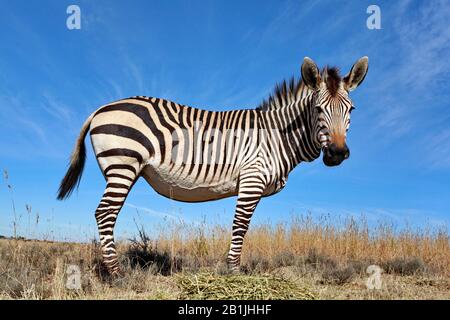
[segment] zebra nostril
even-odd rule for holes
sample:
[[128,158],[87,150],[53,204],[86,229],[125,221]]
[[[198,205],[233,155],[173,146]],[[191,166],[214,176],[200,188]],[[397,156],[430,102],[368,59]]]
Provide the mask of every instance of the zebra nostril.
[[345,153],[344,158],[347,159],[349,158],[350,154],[349,150],[348,149]]

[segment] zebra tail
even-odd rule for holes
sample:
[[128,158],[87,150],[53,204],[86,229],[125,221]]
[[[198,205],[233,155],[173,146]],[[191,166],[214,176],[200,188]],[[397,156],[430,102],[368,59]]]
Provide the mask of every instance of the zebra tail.
[[63,200],[68,198],[76,187],[79,185],[83,171],[85,163],[86,157],[86,150],[84,141],[87,134],[93,117],[95,113],[93,113],[85,122],[82,127],[81,131],[75,145],[71,158],[68,169],[64,177],[61,182],[58,192],[57,199],[59,200]]

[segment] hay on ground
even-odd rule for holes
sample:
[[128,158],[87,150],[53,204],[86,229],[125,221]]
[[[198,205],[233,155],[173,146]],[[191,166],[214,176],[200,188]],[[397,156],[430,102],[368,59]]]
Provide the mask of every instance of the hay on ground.
[[260,276],[238,275],[221,276],[210,273],[200,273],[198,274],[184,274],[177,276],[178,283],[182,291],[181,299],[194,299],[199,300],[203,299],[212,300],[236,300],[240,299],[251,300],[276,300],[281,299],[304,300],[311,300],[317,297],[309,290],[301,287],[290,281],[272,276],[258,275]]

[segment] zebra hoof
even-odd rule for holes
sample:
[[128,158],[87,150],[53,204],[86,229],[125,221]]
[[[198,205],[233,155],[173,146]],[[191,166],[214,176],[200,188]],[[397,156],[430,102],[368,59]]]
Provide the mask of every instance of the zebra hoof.
[[115,282],[120,281],[125,278],[125,273],[120,269],[118,268],[113,269],[115,270],[109,270],[109,276],[111,280]]
[[118,288],[124,287],[127,283],[125,276],[125,273],[119,270],[120,271],[115,271],[114,273],[110,273],[109,279],[108,283],[109,281],[110,286],[115,287],[120,287]]
[[237,268],[230,269],[230,274],[234,275],[238,275],[242,273],[239,267]]
[[123,278],[125,277],[125,273],[120,269],[116,270],[115,270],[110,273],[112,278],[118,279]]
[[239,265],[235,266],[237,265],[228,265],[228,273],[232,275],[236,275],[241,273],[240,267]]

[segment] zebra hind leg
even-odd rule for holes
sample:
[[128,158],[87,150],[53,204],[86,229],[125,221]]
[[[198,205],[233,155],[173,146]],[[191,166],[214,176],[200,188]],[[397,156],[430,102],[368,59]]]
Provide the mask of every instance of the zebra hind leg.
[[117,217],[124,204],[125,200],[137,177],[136,171],[133,166],[125,165],[110,165],[104,172],[107,182],[106,188],[104,193],[96,210],[95,215],[99,232],[101,248],[102,249],[103,263],[106,267],[110,275],[114,277],[120,277],[122,274],[118,261],[113,232]]

